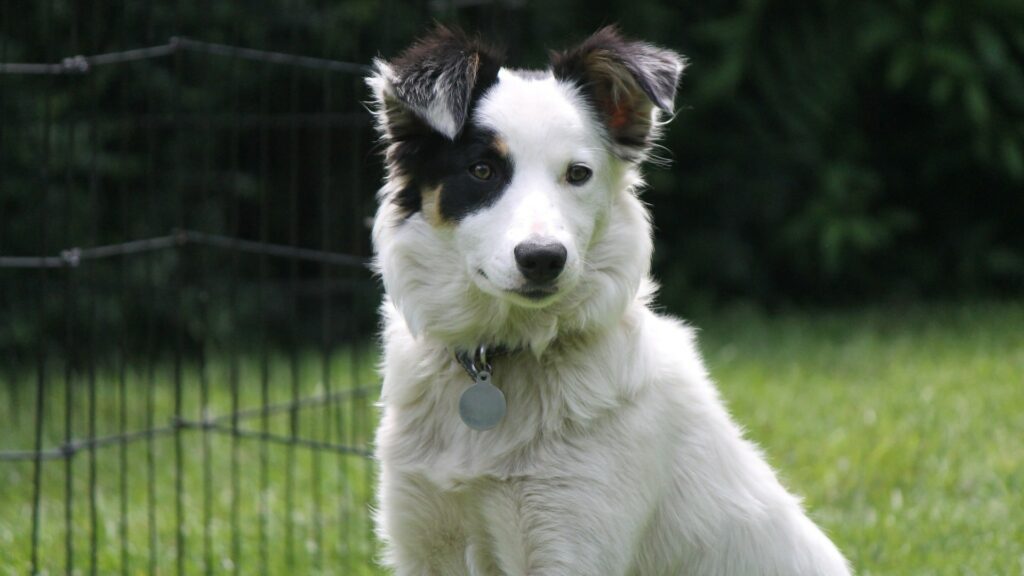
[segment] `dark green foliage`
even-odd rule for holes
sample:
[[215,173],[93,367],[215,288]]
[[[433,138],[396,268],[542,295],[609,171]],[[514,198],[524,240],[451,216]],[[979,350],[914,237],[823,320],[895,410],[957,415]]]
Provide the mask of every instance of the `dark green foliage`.
[[825,301],[1020,290],[1024,276],[1024,237],[1018,224],[1024,214],[1024,178],[1019,159],[1024,146],[1024,48],[1019,42],[1024,25],[1024,9],[1015,3],[898,2],[814,3],[747,2],[715,14],[693,12],[681,37],[693,60],[684,94],[689,95],[669,137],[677,167],[668,178],[655,178],[658,212],[680,215],[669,229],[683,233],[660,236],[678,269],[669,277],[690,279],[686,284],[717,295],[737,295],[772,301]]

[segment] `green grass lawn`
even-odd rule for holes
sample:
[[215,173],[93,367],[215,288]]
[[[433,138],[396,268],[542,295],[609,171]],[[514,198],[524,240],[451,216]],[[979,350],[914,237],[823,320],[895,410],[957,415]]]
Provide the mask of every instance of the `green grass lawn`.
[[[336,401],[303,403],[297,408],[241,418],[236,425],[245,433],[264,434],[278,440],[299,439],[299,446],[230,435],[231,419],[218,421],[222,432],[193,428],[180,431],[180,450],[174,433],[147,439],[95,450],[95,483],[89,479],[93,465],[89,451],[79,451],[68,466],[63,459],[43,462],[38,563],[44,573],[65,573],[69,555],[77,573],[89,574],[94,536],[98,574],[142,573],[177,574],[179,541],[185,551],[180,556],[184,573],[293,574],[375,574],[369,508],[372,499],[373,469],[368,457],[333,452],[334,445],[369,450],[376,418],[377,381],[372,351],[361,351],[353,357],[344,351],[332,354],[328,363],[318,354],[274,355],[267,361],[267,404],[278,406],[330,394]],[[96,436],[167,426],[174,420],[175,391],[172,361],[160,361],[151,375],[144,367],[128,367],[123,394],[116,366],[99,365],[96,380]],[[30,566],[34,462],[0,463],[0,574],[28,574]],[[232,412],[231,358],[225,354],[205,364],[187,363],[182,373],[181,418],[199,422]],[[26,374],[16,403],[10,387],[0,385],[0,451],[31,449],[34,444],[35,374]],[[52,365],[47,385],[44,448],[63,444],[66,428],[66,388],[63,365]],[[263,406],[263,364],[258,357],[237,359],[237,405],[243,409]],[[71,423],[77,437],[87,437],[90,401],[87,370],[72,379]],[[311,442],[329,445],[325,450],[309,448]],[[179,538],[179,484],[182,510]],[[179,452],[182,474],[177,475]]]
[[[765,450],[789,487],[803,495],[812,514],[864,575],[1024,575],[1024,305],[990,304],[875,309],[833,313],[765,315],[741,310],[695,320],[708,365],[734,415]],[[136,441],[125,448],[107,447],[95,452],[96,490],[90,490],[90,455],[80,451],[71,464],[71,507],[66,506],[68,469],[61,459],[44,463],[41,498],[40,561],[49,573],[64,572],[69,533],[77,570],[88,574],[92,511],[91,494],[95,494],[99,574],[119,573],[126,558],[130,574],[146,573],[152,560],[163,575],[176,573],[177,483],[182,484],[184,561],[185,572],[258,574],[265,558],[268,574],[372,574],[368,511],[373,471],[365,458],[191,430],[181,432],[183,474],[175,475],[175,436]],[[142,367],[129,367],[123,395],[113,361],[99,364],[96,389],[97,434],[118,432],[124,407],[126,430],[145,429],[150,412],[154,425],[166,425],[175,411],[171,364],[162,361],[151,378]],[[368,446],[374,422],[373,396],[359,395],[337,402],[240,422],[242,429],[344,445]],[[0,462],[0,573],[26,574],[29,564],[33,463]],[[204,373],[208,414],[224,414],[231,408],[230,359],[223,355],[204,368],[189,363],[183,377],[183,415],[200,419]],[[0,450],[31,449],[34,437],[35,375],[24,374],[16,401],[8,381],[0,386]],[[275,356],[270,363],[270,402],[326,393],[323,358],[309,353],[292,365],[286,356]],[[334,354],[328,367],[332,392],[373,381],[373,353]],[[49,378],[44,446],[60,445],[66,432],[63,366],[54,365]],[[261,404],[259,358],[239,360],[239,405],[247,407]],[[85,374],[73,378],[72,425],[77,434],[85,433],[89,404]]]
[[701,341],[710,369],[734,415],[766,452],[788,486],[803,495],[812,514],[863,575],[1024,575],[1024,305],[974,305],[881,309],[857,312],[773,317],[739,313],[707,322]]

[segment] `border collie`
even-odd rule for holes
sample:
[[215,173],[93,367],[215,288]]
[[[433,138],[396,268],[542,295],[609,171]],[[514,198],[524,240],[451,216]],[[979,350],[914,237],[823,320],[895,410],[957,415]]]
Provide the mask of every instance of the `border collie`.
[[370,83],[377,126],[385,147],[386,174],[373,229],[375,263],[387,293],[383,306],[382,420],[375,440],[380,469],[375,527],[384,544],[383,562],[400,575],[612,576],[617,575],[847,575],[850,571],[842,555],[781,484],[761,454],[729,416],[700,359],[692,328],[650,309],[656,287],[648,275],[652,249],[651,217],[638,196],[640,169],[672,108],[684,60],[672,51],[624,38],[615,28],[604,28],[568,52],[553,53],[547,71],[506,69],[498,51],[458,31],[439,26],[392,61],[376,61]]

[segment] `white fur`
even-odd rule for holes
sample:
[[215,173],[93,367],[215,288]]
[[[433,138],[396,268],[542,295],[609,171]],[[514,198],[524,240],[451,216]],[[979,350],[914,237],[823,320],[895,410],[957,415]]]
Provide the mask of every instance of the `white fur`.
[[[551,77],[526,79],[504,71],[476,109],[475,120],[496,130],[507,143],[516,166],[513,180],[499,201],[451,226],[433,226],[419,213],[403,221],[387,198],[398,182],[386,183],[374,229],[376,262],[389,296],[384,305],[383,416],[376,440],[380,471],[377,531],[386,546],[382,561],[400,575],[728,575],[829,576],[850,574],[844,558],[778,481],[764,459],[729,417],[702,364],[691,329],[648,308],[655,287],[648,277],[652,246],[649,216],[635,193],[640,182],[636,167],[614,158],[575,90]],[[453,358],[453,350],[483,344],[505,344],[516,350],[494,360],[494,381],[506,394],[509,411],[498,428],[473,432],[457,416],[458,399],[472,382]],[[517,273],[511,249],[526,238],[549,238],[566,244],[569,256],[555,296],[539,304],[508,293],[524,281]],[[567,165],[582,161],[594,170],[594,178],[578,189],[563,181]],[[374,85],[380,95],[388,84],[378,78]]]

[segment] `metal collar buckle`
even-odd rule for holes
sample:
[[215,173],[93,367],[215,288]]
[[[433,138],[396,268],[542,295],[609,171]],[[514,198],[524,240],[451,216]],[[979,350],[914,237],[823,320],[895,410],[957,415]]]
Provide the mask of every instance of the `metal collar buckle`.
[[488,350],[486,345],[480,345],[472,355],[467,351],[458,351],[455,355],[458,361],[474,381],[485,380],[489,379],[492,367],[488,360]]

